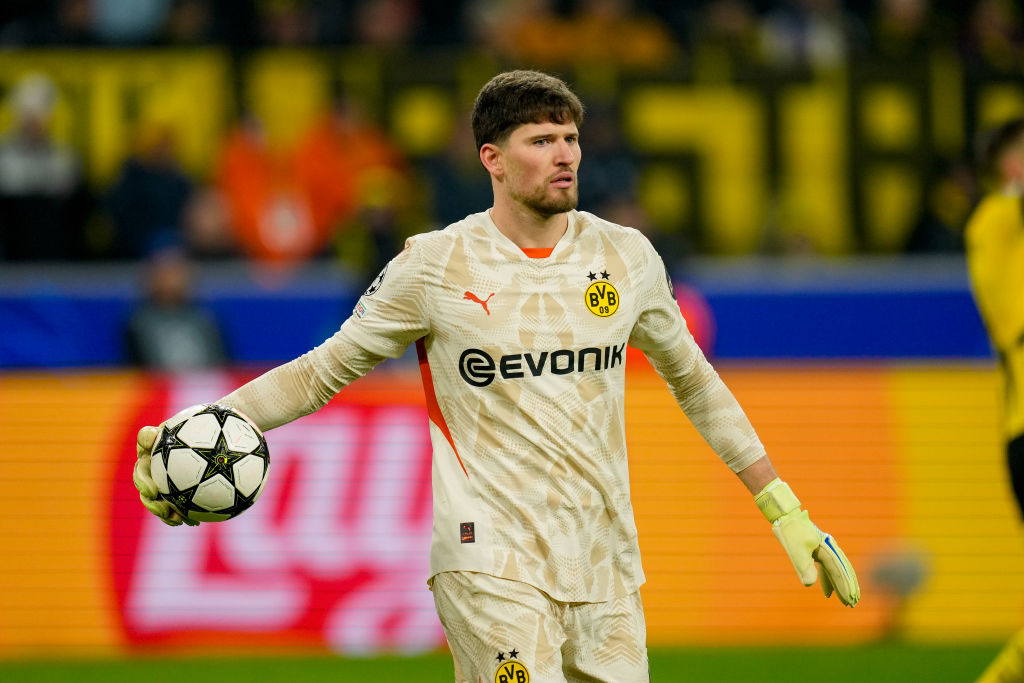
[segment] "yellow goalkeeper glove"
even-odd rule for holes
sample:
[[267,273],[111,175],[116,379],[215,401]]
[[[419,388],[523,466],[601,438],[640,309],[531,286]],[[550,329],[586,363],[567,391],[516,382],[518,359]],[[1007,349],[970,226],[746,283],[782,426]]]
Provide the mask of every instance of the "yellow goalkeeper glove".
[[133,471],[133,482],[140,495],[141,502],[149,511],[170,526],[178,526],[184,523],[191,526],[195,526],[199,523],[182,516],[174,508],[170,503],[158,497],[159,492],[151,473],[151,463],[152,449],[159,433],[159,427],[145,426],[139,430],[137,437],[137,458]]
[[853,567],[833,537],[819,530],[810,520],[807,512],[800,509],[801,505],[788,484],[776,478],[761,490],[755,497],[755,503],[772,525],[773,532],[785,550],[805,587],[813,585],[820,574],[820,584],[826,599],[835,592],[842,604],[852,607],[856,605],[860,598],[859,584]]

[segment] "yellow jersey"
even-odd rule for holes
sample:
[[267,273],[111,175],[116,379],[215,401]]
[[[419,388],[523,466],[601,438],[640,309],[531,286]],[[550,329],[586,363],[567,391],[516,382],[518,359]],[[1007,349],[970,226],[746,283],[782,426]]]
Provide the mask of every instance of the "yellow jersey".
[[973,294],[1000,362],[1004,399],[1003,428],[1005,437],[1009,440],[1024,433],[1024,406],[1020,394],[1024,377],[1024,204],[1019,193],[1006,192],[988,194],[974,210],[966,226],[965,243],[968,267]]

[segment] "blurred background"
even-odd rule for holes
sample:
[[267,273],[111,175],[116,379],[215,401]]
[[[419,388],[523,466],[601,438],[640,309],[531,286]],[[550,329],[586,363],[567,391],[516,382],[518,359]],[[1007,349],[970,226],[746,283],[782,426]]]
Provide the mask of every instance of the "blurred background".
[[360,292],[409,235],[439,228],[490,205],[490,184],[476,156],[467,118],[479,86],[506,68],[537,68],[558,74],[585,102],[580,208],[645,231],[666,258],[689,326],[753,420],[772,457],[822,527],[836,534],[860,573],[865,598],[853,612],[803,587],[744,490],[699,438],[641,355],[630,357],[627,412],[634,497],[648,579],[644,591],[655,680],[812,680],[811,662],[848,671],[849,679],[972,681],[1008,636],[1024,624],[1024,553],[999,439],[996,365],[968,288],[962,252],[963,224],[980,193],[970,160],[978,131],[1024,111],[1024,12],[1012,0],[779,0],[522,0],[5,0],[0,9],[0,503],[0,678],[7,680],[127,679],[134,662],[208,662],[183,675],[199,680],[277,680],[265,661],[250,675],[238,663],[255,654],[282,656],[288,681],[338,674],[347,661],[384,680],[452,680],[426,579],[430,527],[429,448],[422,389],[413,358],[390,362],[350,387],[319,413],[269,433],[273,475],[259,505],[229,524],[167,530],[139,506],[130,479],[135,431],[185,406],[216,399],[246,380],[317,345],[344,321]]

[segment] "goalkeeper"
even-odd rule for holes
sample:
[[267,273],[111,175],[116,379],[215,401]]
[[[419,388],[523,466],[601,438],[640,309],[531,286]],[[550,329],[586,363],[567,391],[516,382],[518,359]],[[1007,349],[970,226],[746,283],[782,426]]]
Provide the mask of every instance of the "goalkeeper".
[[[826,597],[835,593],[844,605],[854,606],[861,595],[854,570],[834,539],[812,523],[789,486],[780,480],[747,417],[688,332],[660,256],[642,233],[576,210],[583,107],[563,81],[535,71],[512,71],[495,76],[479,93],[471,118],[481,163],[491,178],[493,207],[438,231],[415,236],[373,281],[338,332],[318,348],[238,388],[220,401],[243,411],[265,431],[314,411],[384,358],[400,356],[411,343],[417,346],[430,420],[434,519],[428,583],[453,656],[457,681],[600,681],[630,683],[649,680],[645,624],[639,589],[644,580],[630,494],[624,430],[625,345],[640,349],[668,384],[678,404],[711,447],[748,488],[805,585],[819,581]],[[184,522],[170,506],[157,500],[148,465],[154,427],[141,430],[135,480],[145,505],[170,525]]]
[[[1024,378],[1024,222],[1024,117],[1008,121],[988,131],[982,136],[978,150],[978,166],[987,192],[971,214],[966,227],[965,242],[968,269],[975,300],[998,358],[1003,390],[1001,431],[1005,442],[1005,452],[1011,484],[1020,510],[1024,513],[1024,405],[1021,395]],[[1020,630],[1008,643],[982,676],[978,683],[1024,682],[1024,630]]]

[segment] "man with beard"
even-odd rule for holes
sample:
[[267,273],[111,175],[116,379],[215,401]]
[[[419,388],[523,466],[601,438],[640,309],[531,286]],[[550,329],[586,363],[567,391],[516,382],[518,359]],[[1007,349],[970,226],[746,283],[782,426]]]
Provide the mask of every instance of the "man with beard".
[[[436,232],[415,236],[372,282],[341,329],[321,347],[244,385],[220,401],[243,411],[264,431],[312,412],[380,361],[416,344],[427,400],[433,451],[434,522],[429,583],[455,662],[455,680],[547,683],[584,680],[628,683],[649,680],[644,616],[639,590],[644,581],[630,495],[624,427],[625,345],[641,349],[668,384],[681,408],[719,456],[749,489],[807,586],[819,579],[826,596],[836,593],[844,605],[855,606],[860,594],[855,572],[833,538],[814,527],[792,491],[778,477],[747,417],[689,334],[659,256],[642,233],[576,210],[583,105],[560,79],[534,71],[513,71],[496,76],[480,90],[471,119],[481,162],[491,177],[494,206]],[[147,507],[171,525],[189,522],[156,496],[147,468],[154,427],[141,429],[135,482]]]

